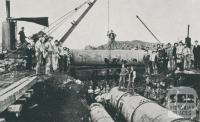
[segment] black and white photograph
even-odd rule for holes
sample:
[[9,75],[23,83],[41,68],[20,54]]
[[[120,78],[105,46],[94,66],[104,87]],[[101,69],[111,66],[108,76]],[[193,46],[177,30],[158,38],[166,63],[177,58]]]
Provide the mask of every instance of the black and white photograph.
[[200,0],[0,0],[0,122],[200,122]]

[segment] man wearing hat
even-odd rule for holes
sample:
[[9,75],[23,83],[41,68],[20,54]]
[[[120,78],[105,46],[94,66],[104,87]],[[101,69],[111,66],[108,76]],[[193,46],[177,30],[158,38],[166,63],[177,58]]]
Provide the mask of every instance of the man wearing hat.
[[36,66],[36,75],[39,75],[41,72],[41,68],[43,55],[44,49],[44,41],[45,39],[42,34],[37,35],[39,36],[39,40],[36,42],[35,47],[35,54],[37,63]]
[[58,64],[59,56],[61,51],[60,46],[60,44],[58,40],[55,40],[53,46],[54,50],[53,55],[53,69],[54,71],[58,69]]
[[19,36],[21,44],[25,44],[23,43],[27,41],[25,39],[26,37],[24,31],[24,27],[22,27],[20,32],[18,33],[20,37]]
[[68,61],[67,63],[68,59],[68,48],[67,47],[63,47],[62,52],[61,50],[60,61],[61,59],[59,67],[61,72],[63,71],[66,72],[68,67],[67,68]]
[[52,56],[54,51],[53,44],[52,46],[51,42],[53,39],[53,37],[49,36],[51,37],[48,37],[46,42],[45,43],[44,57],[46,60],[45,73],[46,75],[50,75],[50,73],[52,66]]
[[185,44],[184,46],[183,53],[184,65],[184,69],[189,70],[191,66],[191,51],[189,47]]
[[177,49],[178,43],[174,43],[173,50],[173,66],[175,70],[177,66]]
[[108,31],[107,35],[109,39],[109,41],[113,42],[114,40],[115,42],[116,35],[113,30],[109,31]]
[[196,39],[195,44],[193,48],[194,60],[194,67],[195,69],[199,69],[200,67],[200,47],[197,40]]
[[168,43],[168,48],[166,49],[168,61],[169,61],[169,70],[172,71],[173,69],[173,46],[172,48],[171,43]]
[[180,41],[177,47],[177,51],[176,49],[177,55],[177,67],[182,70],[183,68],[183,51],[184,47],[182,41]]

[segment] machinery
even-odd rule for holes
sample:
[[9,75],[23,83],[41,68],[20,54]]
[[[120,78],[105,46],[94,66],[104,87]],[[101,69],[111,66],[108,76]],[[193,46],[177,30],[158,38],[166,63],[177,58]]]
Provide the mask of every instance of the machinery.
[[190,25],[188,25],[187,36],[185,39],[185,43],[190,49],[191,45],[191,38],[189,37],[189,33]]
[[179,115],[183,116],[185,118],[192,118],[196,116],[197,116],[196,113],[197,101],[198,96],[196,92],[193,88],[189,87],[179,86],[181,87],[175,87],[171,89],[168,90],[167,97],[167,103],[166,107],[175,113],[177,113]]
[[6,0],[6,7],[7,17],[5,22],[2,22],[2,49],[5,50],[16,50],[16,46],[17,38],[16,40],[17,35],[16,37],[17,33],[16,35],[17,29],[17,21],[23,21],[35,23],[41,25],[48,27],[49,23],[48,25],[48,17],[28,17],[16,18],[12,18],[10,15],[10,0]]
[[126,92],[120,91],[119,92],[118,87],[114,87],[110,92],[111,96],[111,103],[113,107],[117,109],[118,112],[122,115],[123,115],[127,122],[191,122],[193,121],[184,118],[161,106],[156,103],[137,94],[133,95],[130,94]]
[[91,110],[90,113],[92,122],[114,122],[114,121],[111,117],[107,112],[103,106],[104,105],[102,105],[99,103],[94,103],[90,106]]

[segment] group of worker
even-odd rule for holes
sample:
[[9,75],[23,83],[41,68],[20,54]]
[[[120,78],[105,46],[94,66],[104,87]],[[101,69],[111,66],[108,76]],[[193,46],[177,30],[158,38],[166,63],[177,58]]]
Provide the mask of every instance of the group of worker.
[[[127,92],[134,93],[134,84],[136,77],[136,72],[133,66],[127,68],[126,69],[125,64],[122,64],[121,72],[120,73],[119,86],[119,90],[120,90],[124,89],[126,84],[127,84]],[[128,82],[126,82],[127,80],[127,75],[128,77]]]
[[171,43],[168,43],[164,48],[164,45],[162,44],[157,44],[156,50],[154,50],[150,52],[149,47],[146,48],[143,58],[143,61],[145,65],[145,73],[148,74],[155,74],[164,72],[168,71],[181,70],[189,70],[192,68],[199,69],[200,67],[200,47],[197,40],[196,40],[194,45],[190,47],[186,44],[181,41],[178,43],[174,43],[173,47]]
[[[105,85],[97,85],[94,89],[92,85],[89,86],[88,91],[88,103],[90,104],[94,102],[94,101],[98,101],[98,102],[102,100],[98,100],[98,96],[104,94],[109,93],[109,92],[111,88],[108,84],[107,85],[103,86]],[[109,100],[108,98],[107,100]]]
[[149,76],[147,77],[146,78],[146,89],[145,87],[144,95],[145,97],[158,102],[160,104],[164,104],[165,102],[166,93],[167,89],[167,86],[165,82],[153,82],[151,81]]
[[[38,32],[38,37],[37,41],[33,44],[33,48],[32,48],[30,43],[27,44],[26,53],[26,65],[27,69],[31,69],[34,67],[32,61],[35,56],[36,60],[36,68],[35,66],[36,71],[36,75],[38,75],[42,74],[42,66],[45,65],[45,74],[47,75],[51,75],[52,72],[57,70],[59,69],[62,73],[63,71],[66,72],[68,67],[68,66],[70,63],[71,54],[69,48],[65,47],[62,47],[59,41],[57,40],[55,40],[54,42],[53,37],[47,35],[43,32],[42,31]],[[24,33],[24,27],[21,28],[23,29],[19,32],[20,38],[20,40],[22,44],[26,42],[25,37],[26,39],[26,37]]]

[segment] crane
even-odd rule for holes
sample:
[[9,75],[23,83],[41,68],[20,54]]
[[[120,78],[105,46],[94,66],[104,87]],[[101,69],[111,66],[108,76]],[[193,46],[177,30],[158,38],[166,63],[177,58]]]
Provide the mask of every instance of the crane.
[[145,27],[151,34],[160,44],[161,42],[154,34],[147,26],[140,18],[137,14],[136,17]]
[[72,22],[72,26],[70,28],[64,35],[60,40],[61,43],[64,43],[65,39],[66,40],[76,27],[81,21],[93,6],[96,2],[97,0],[92,1],[94,2],[88,2],[89,7],[88,5],[88,7],[77,20]]

